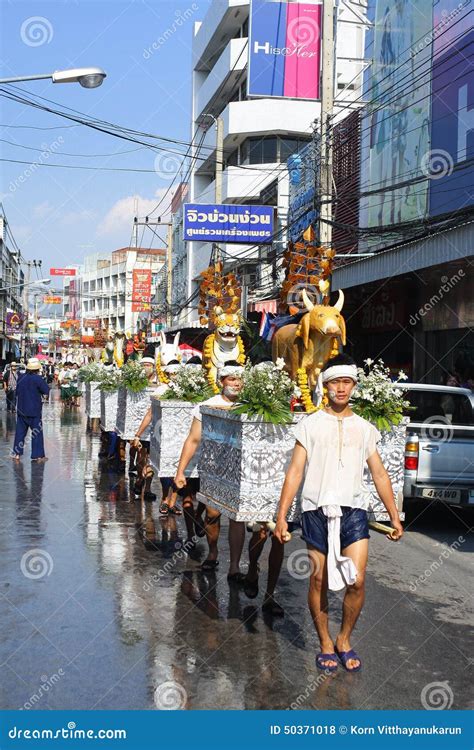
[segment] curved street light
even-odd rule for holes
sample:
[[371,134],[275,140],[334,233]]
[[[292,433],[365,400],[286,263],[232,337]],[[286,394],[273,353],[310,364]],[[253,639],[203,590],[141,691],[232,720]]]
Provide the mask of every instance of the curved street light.
[[87,67],[85,68],[79,68],[55,71],[53,73],[22,76],[6,78],[0,79],[0,84],[14,83],[33,80],[52,79],[52,83],[78,83],[85,88],[96,88],[102,84],[107,74],[104,70],[98,67]]

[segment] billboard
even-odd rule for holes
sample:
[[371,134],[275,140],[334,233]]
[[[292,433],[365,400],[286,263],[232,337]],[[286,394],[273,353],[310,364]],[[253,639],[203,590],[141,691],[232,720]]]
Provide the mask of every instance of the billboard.
[[63,300],[61,296],[47,295],[46,294],[43,298],[43,303],[46,304],[61,304]]
[[69,307],[69,311],[66,315],[66,318],[76,320],[81,318],[81,296],[80,279],[71,279],[67,291]]
[[7,311],[6,314],[5,327],[7,335],[13,335],[21,333],[23,329],[24,319],[23,315],[19,313],[11,311]]
[[132,312],[143,312],[151,310],[151,291],[152,273],[150,269],[134,269],[132,272]]
[[275,208],[273,206],[222,204],[184,204],[184,240],[215,241],[234,243],[268,244],[272,242],[274,217]]
[[247,92],[249,97],[277,97],[316,100],[320,97],[321,41],[322,7],[320,3],[302,2],[275,2],[271,0],[252,0],[250,10],[249,46]]
[[432,87],[430,185],[429,195],[430,203],[429,211],[431,216],[437,216],[447,212],[456,211],[474,204],[474,195],[472,188],[474,181],[474,32],[468,3],[451,0],[436,0],[435,7],[434,29],[435,33],[432,72]]
[[75,276],[76,274],[76,269],[74,268],[50,268],[50,276]]
[[366,38],[366,56],[374,58],[371,70],[364,83],[364,98],[369,100],[361,127],[361,226],[379,227],[426,218],[428,211],[428,192],[429,182],[426,164],[430,148],[430,99],[431,87],[430,66],[432,47],[429,41],[432,30],[433,0],[417,0],[416,5],[410,0],[398,0],[392,3],[380,0],[369,0],[368,16],[374,21],[374,29]]

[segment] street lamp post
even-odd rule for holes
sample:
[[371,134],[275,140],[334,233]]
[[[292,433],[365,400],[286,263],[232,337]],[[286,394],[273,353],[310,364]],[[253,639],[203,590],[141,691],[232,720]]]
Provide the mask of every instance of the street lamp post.
[[78,83],[85,88],[95,88],[101,85],[106,77],[106,73],[103,69],[96,67],[88,67],[86,68],[79,68],[66,70],[56,71],[46,74],[39,74],[4,78],[0,79],[0,84],[4,84],[47,79],[51,79],[53,83]]

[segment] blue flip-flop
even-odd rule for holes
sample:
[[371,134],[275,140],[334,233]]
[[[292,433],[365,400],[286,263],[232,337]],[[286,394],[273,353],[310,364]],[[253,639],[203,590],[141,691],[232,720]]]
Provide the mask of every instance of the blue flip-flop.
[[[346,671],[351,672],[356,672],[360,670],[362,666],[361,660],[357,653],[352,649],[345,651],[340,651],[335,647],[335,651],[341,662]],[[359,666],[355,667],[347,667],[347,661],[352,659],[357,659],[359,662]]]
[[[316,664],[317,668],[323,671],[333,672],[337,670],[338,666],[337,666],[337,657],[336,653],[319,653],[316,657]],[[322,662],[331,660],[336,662],[333,666],[324,665]]]

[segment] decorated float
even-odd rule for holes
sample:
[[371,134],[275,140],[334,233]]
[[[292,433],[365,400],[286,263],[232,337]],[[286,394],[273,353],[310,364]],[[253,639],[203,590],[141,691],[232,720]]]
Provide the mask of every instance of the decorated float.
[[85,413],[89,419],[99,419],[101,415],[100,412],[100,393],[98,387],[102,379],[102,366],[98,363],[93,362],[80,368],[78,372],[78,378],[80,382],[84,384],[85,406]]
[[[305,416],[328,405],[327,387],[323,389],[322,399],[318,406],[314,404],[312,396],[320,371],[329,358],[339,353],[346,342],[346,327],[342,312],[345,297],[340,289],[334,303],[330,304],[330,279],[335,250],[313,246],[310,232],[303,243],[290,244],[285,254],[286,275],[281,294],[283,325],[275,327],[272,340],[272,353],[275,366],[260,371],[258,377],[253,374],[258,368],[246,369],[243,388],[237,408],[226,411],[202,406],[202,442],[198,468],[201,481],[199,500],[216,508],[229,518],[251,522],[271,522],[275,518],[284,477],[294,445],[292,427]],[[394,386],[387,371],[367,374],[361,369],[362,384],[354,401],[354,411],[375,423],[382,434],[381,455],[391,478],[398,507],[401,511],[406,423],[402,413],[406,405],[399,389]],[[370,476],[366,471],[365,482],[371,497],[370,515],[373,520],[384,521],[389,518],[378,496]],[[288,519],[295,520],[301,511],[296,497]],[[384,397],[376,398],[375,409],[369,409],[364,401],[374,397],[371,390]],[[207,364],[211,360],[209,348],[204,352]],[[290,402],[297,411],[290,412]],[[215,289],[209,278],[209,287]]]
[[[159,397],[152,397],[152,425],[150,451],[150,461],[159,477],[174,477],[176,472],[183,444],[188,435],[191,425],[196,404],[212,396],[213,392],[209,385],[205,372],[201,366],[189,366],[182,365],[169,383],[168,389]],[[191,477],[197,477],[198,452],[187,467],[186,476]]]
[[121,373],[121,385],[118,391],[117,402],[116,423],[115,428],[121,439],[125,441],[133,440],[142,421],[151,404],[151,397],[156,389],[156,385],[151,385],[140,362],[132,360],[123,365]]

